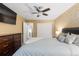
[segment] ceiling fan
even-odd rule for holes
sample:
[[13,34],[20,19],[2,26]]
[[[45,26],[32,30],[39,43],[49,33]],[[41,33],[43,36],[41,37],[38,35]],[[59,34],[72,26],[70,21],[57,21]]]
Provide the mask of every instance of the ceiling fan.
[[50,10],[50,8],[47,8],[43,10],[40,9],[42,9],[41,5],[40,7],[34,6],[34,8],[35,8],[37,12],[32,12],[32,14],[37,14],[37,17],[41,16],[39,15],[41,14],[45,16],[49,16],[48,15],[46,12]]

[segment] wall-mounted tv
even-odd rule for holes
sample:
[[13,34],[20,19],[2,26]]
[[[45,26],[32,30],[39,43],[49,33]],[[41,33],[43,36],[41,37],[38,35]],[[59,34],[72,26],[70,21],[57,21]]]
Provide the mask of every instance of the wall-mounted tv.
[[13,11],[1,3],[0,4],[0,22],[11,24],[16,24],[16,16],[17,14]]

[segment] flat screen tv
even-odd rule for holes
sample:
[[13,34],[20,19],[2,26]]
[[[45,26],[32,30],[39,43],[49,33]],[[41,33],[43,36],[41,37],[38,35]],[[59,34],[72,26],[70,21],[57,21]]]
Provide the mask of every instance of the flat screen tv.
[[11,24],[16,24],[16,13],[1,3],[0,4],[0,22]]

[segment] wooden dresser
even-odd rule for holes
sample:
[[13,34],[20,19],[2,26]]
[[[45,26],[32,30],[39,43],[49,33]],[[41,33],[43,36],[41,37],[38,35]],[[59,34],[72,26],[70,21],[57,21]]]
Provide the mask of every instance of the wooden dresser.
[[18,34],[12,34],[8,35],[0,36],[0,56],[9,56],[13,55],[14,51],[15,53],[17,49],[20,48],[21,44],[21,38],[22,40],[21,35],[21,33],[16,33]]

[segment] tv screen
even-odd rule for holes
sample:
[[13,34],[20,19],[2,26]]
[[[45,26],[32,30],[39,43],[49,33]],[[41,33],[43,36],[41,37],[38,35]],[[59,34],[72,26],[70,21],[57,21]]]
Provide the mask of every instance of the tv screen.
[[16,13],[1,3],[0,4],[0,22],[2,22],[10,24],[16,24]]

